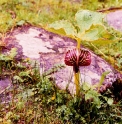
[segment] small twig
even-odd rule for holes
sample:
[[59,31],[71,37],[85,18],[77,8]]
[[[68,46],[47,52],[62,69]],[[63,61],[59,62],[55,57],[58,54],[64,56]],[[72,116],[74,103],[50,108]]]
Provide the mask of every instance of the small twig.
[[104,9],[98,10],[96,11],[98,12],[102,12],[111,11],[118,10],[122,9],[122,6],[118,7],[112,7]]
[[102,54],[105,58],[108,58],[104,53],[97,48],[94,44],[90,43],[94,48],[98,50],[98,52]]

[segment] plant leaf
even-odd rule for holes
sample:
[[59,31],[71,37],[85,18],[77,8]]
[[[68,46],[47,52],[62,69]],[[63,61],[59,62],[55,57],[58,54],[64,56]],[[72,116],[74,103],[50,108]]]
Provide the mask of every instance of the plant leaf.
[[105,27],[106,26],[100,25],[91,25],[91,27],[83,33],[80,33],[79,31],[78,36],[79,37],[83,40],[88,41],[94,41],[102,38],[103,40],[103,38],[106,39],[110,38],[111,36],[107,31]]
[[94,89],[98,88],[98,92],[103,83],[106,77],[110,72],[111,71],[106,71],[102,73],[99,83],[98,83],[94,85],[93,84],[93,88],[96,88]]
[[16,75],[15,77],[14,75],[14,80],[16,80],[22,83],[24,81],[21,77]]
[[19,73],[19,76],[22,77],[27,77],[31,78],[30,74],[29,76],[30,72],[31,71],[24,71],[26,72],[23,71]]
[[49,30],[50,30],[55,33],[62,35],[72,36],[70,37],[72,37],[76,35],[76,30],[74,26],[69,22],[66,20],[59,20],[61,21],[57,21],[49,25]]
[[85,95],[85,100],[93,99],[95,105],[96,103],[97,107],[98,108],[99,108],[101,103],[101,102],[99,98],[100,95],[97,91],[93,90],[88,90],[87,94],[86,92]]
[[97,24],[102,25],[103,23],[104,14],[98,13],[100,12],[95,12],[87,10],[81,10],[77,12],[75,16],[75,18],[77,22],[77,24],[80,30],[80,32],[83,32],[87,30],[93,25],[99,25]]
[[12,48],[9,54],[9,57],[13,59],[17,54],[17,48]]
[[113,99],[112,98],[108,98],[107,103],[110,105],[114,104],[113,103]]
[[108,39],[107,39],[102,38],[98,39],[94,41],[92,41],[93,44],[99,46],[105,46],[112,43],[117,42],[117,41],[110,40]]
[[85,82],[85,84],[84,82],[82,87],[84,91],[87,91],[91,89],[91,88],[90,84],[89,84]]
[[18,26],[22,26],[25,22],[25,20],[21,20],[18,22],[17,23]]
[[12,60],[9,56],[2,54],[0,54],[0,60],[5,61],[11,61]]

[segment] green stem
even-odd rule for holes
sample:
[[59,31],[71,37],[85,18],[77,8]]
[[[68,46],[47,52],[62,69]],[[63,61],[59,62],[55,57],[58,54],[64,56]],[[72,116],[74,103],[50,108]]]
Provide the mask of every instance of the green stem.
[[100,53],[105,57],[103,58],[108,58],[103,52],[98,49],[100,48],[97,48],[94,44],[90,43],[90,45],[91,45],[96,49],[97,49],[99,53]]
[[79,39],[77,39],[77,49],[80,49],[80,45],[81,43]]
[[80,91],[80,85],[79,78],[80,72],[78,70],[78,72],[74,74],[75,80],[76,92],[76,96],[78,96]]

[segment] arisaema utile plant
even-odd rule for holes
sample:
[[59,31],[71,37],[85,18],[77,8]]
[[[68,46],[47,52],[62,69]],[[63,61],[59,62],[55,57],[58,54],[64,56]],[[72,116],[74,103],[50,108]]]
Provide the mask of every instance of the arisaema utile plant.
[[[65,56],[65,60],[64,60],[66,65],[73,66],[74,76],[76,88],[76,95],[78,95],[80,90],[80,75],[79,66],[86,66],[90,65],[91,61],[91,55],[89,51],[80,47],[83,42],[88,42],[92,44],[92,45],[96,44],[99,45],[103,45],[103,46],[108,44],[114,42],[114,38],[107,30],[107,29],[104,24],[105,18],[105,14],[100,13],[87,10],[80,10],[75,14],[75,18],[72,22],[68,20],[60,20],[53,23],[49,25],[48,30],[61,35],[67,36],[76,40],[77,42],[77,44],[76,49],[71,50],[67,51],[66,55]],[[104,57],[106,57],[105,55]]]

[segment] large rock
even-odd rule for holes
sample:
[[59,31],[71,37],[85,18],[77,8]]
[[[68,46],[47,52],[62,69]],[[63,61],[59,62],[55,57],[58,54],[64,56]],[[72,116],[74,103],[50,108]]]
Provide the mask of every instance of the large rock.
[[[72,49],[76,47],[76,41],[66,37],[62,37],[58,35],[49,32],[41,28],[33,27],[22,27],[24,28],[17,29],[11,34],[12,38],[13,38],[12,43],[14,42],[18,43],[16,47],[20,49],[22,48],[23,49],[18,51],[23,51],[23,55],[32,59],[35,59],[39,61],[40,65],[40,73],[46,76],[48,76],[54,79],[55,83],[62,89],[64,89],[68,86],[69,91],[74,94],[75,90],[73,75],[73,71],[72,67],[69,67],[64,64],[64,56],[67,51],[67,50]],[[90,50],[92,57],[92,61],[90,66],[84,67],[80,67],[81,79],[81,83],[86,82],[92,85],[97,84],[100,80],[103,73],[108,71],[110,72],[106,77],[101,88],[103,92],[107,87],[111,86],[113,82],[115,82],[118,77],[119,79],[120,74],[116,71],[104,60],[96,55],[91,51]],[[84,48],[82,47],[82,49],[86,49]]]
[[106,20],[110,26],[117,30],[122,31],[122,10],[118,10],[118,11],[111,12],[107,14],[106,19]]
[[0,94],[2,94],[7,87],[8,89],[11,85],[11,82],[9,78],[3,78],[5,79],[1,79],[0,82]]

